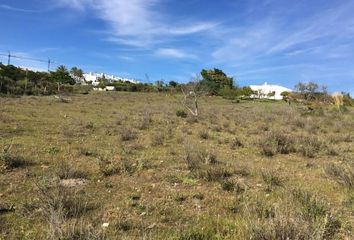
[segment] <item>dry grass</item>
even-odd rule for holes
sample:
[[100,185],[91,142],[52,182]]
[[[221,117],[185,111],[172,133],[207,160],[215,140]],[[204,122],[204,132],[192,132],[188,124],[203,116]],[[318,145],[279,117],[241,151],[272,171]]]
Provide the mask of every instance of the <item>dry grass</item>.
[[[216,97],[200,98],[201,117],[195,118],[181,114],[179,96],[157,94],[105,92],[71,96],[71,104],[64,104],[47,97],[0,98],[0,175],[0,204],[5,210],[0,212],[0,239],[118,239],[168,239],[350,239],[354,234],[353,199],[353,155],[354,109],[349,107],[346,112],[333,110],[334,106],[324,107],[311,111],[300,105],[288,105],[282,102],[253,101],[236,103]],[[65,179],[85,179],[85,184],[69,187],[58,184]],[[9,151],[7,146],[13,146]]]

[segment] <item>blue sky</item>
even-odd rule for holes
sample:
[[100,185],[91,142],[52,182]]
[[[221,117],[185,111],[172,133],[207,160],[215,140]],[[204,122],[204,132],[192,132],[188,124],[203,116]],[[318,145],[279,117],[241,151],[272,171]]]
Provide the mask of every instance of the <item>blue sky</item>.
[[[160,79],[186,82],[203,68],[219,68],[235,78],[238,85],[259,84],[265,82],[282,85],[292,88],[299,81],[314,81],[322,85],[326,85],[330,91],[342,90],[354,94],[354,0],[348,0],[220,0],[216,1],[202,0],[24,0],[0,0],[1,31],[0,40],[0,53],[11,51],[14,55],[43,59],[50,58],[69,67],[78,66],[87,72],[92,71],[112,73],[122,76],[144,80],[147,73],[151,81]],[[21,60],[13,58],[12,64],[46,70],[46,64],[28,60]],[[6,56],[0,56],[0,61],[7,63]]]

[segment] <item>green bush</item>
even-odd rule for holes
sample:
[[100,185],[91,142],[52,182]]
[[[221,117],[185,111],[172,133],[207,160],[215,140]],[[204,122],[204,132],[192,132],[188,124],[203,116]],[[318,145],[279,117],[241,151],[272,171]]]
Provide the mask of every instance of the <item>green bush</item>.
[[176,112],[176,116],[183,118],[186,118],[187,117],[187,113],[182,109],[177,109]]

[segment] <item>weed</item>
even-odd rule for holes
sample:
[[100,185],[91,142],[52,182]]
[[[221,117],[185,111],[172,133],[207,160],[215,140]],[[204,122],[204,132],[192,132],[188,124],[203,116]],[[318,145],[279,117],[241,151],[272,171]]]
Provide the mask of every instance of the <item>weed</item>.
[[137,133],[132,130],[132,129],[125,127],[123,129],[122,127],[121,134],[121,140],[124,141],[128,141],[133,140],[137,138]]
[[304,136],[299,139],[300,143],[300,145],[298,151],[305,157],[312,158],[316,156],[323,146],[323,144],[317,137],[309,136]]
[[233,182],[226,180],[227,181],[223,181],[221,184],[222,189],[225,191],[234,191],[235,189],[235,184]]
[[344,186],[350,189],[353,189],[354,187],[354,168],[353,168],[348,165],[346,167],[338,165],[333,164],[329,164],[325,169],[326,174],[333,178],[339,183]]
[[266,172],[262,172],[262,178],[264,182],[268,185],[268,189],[270,190],[274,188],[275,187],[283,186],[283,181],[281,177],[274,171],[264,171]]
[[3,149],[0,153],[0,167],[1,165],[6,169],[10,170],[14,169],[28,166],[33,165],[33,162],[16,153],[15,153],[11,150],[12,146],[11,145],[4,148]]
[[164,133],[160,132],[156,132],[158,133],[153,134],[151,138],[151,145],[154,146],[161,146],[163,145],[165,140],[165,136]]
[[264,138],[260,141],[261,153],[266,156],[272,156],[277,154],[278,153],[283,154],[287,154],[295,151],[294,140],[289,136],[279,132],[271,132],[267,134],[266,134]]
[[208,131],[204,130],[203,130],[199,132],[199,136],[200,138],[205,140],[209,138],[209,134]]

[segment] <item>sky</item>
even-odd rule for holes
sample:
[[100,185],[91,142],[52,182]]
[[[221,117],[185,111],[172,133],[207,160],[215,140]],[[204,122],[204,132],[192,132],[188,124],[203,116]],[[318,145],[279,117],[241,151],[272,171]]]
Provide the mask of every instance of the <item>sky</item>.
[[[30,59],[11,58],[11,64],[41,70],[47,70],[46,60],[50,58],[53,62],[50,69],[54,70],[57,65],[62,64],[68,67],[77,66],[88,72],[102,72],[152,82],[157,80],[187,82],[203,69],[218,68],[234,78],[237,85],[261,84],[266,82],[292,88],[296,83],[314,81],[321,85],[327,86],[330,92],[343,91],[354,94],[354,0],[234,0],[89,0],[0,0],[1,31],[0,36],[0,54],[7,54],[8,50],[14,55]],[[7,63],[7,56],[0,55],[1,62]],[[32,59],[44,59],[44,62],[33,61]]]

